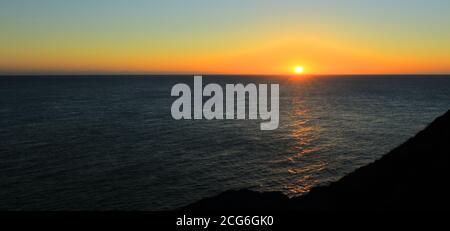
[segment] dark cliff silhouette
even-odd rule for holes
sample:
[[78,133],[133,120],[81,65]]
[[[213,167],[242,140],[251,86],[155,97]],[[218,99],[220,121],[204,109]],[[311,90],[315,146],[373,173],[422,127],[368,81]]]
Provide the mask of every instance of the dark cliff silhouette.
[[295,211],[372,210],[449,210],[450,200],[449,179],[450,165],[450,110],[442,116],[438,118],[425,129],[375,162],[360,168],[328,186],[315,187],[306,195],[290,199],[281,193],[277,192],[271,192],[261,193],[248,190],[228,191],[211,198],[204,199],[181,209],[186,211]]

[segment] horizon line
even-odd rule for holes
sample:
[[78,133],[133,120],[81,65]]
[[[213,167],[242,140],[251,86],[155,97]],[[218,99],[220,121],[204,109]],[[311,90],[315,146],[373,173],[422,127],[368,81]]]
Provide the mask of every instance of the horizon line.
[[449,76],[450,73],[349,73],[327,74],[309,74],[307,73],[299,75],[295,74],[287,74],[285,73],[281,74],[272,73],[274,74],[258,73],[252,74],[246,73],[242,74],[236,73],[203,73],[203,74],[191,72],[187,73],[173,73],[169,72],[165,73],[156,73],[134,72],[47,72],[25,73],[0,73],[0,77],[29,76],[109,76],[107,75],[114,76],[297,76],[310,77],[333,76]]

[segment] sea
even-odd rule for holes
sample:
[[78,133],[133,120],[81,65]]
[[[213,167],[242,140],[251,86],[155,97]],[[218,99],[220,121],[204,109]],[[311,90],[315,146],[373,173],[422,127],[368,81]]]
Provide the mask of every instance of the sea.
[[193,76],[105,76],[41,76],[0,76],[0,210],[143,210],[156,211],[176,209],[203,198],[213,196],[227,190],[245,188],[257,191],[280,191],[291,197],[303,195],[313,187],[335,181],[358,168],[376,160],[420,131],[437,117],[450,109],[450,76],[306,76],[302,77],[282,76],[203,76],[203,83],[234,84],[280,84],[279,109],[280,118],[278,130],[265,131],[260,129],[261,120],[174,120],[171,115],[171,106],[176,97],[171,97],[171,88],[178,83],[193,84]]

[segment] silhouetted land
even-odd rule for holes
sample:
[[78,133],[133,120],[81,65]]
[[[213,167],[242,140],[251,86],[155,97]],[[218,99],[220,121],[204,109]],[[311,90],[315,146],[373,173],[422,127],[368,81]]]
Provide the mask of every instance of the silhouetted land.
[[450,200],[449,179],[450,163],[450,111],[438,118],[425,129],[375,162],[360,168],[330,185],[313,188],[307,195],[290,199],[280,192],[267,192],[261,193],[248,190],[228,191],[214,197],[201,200],[181,209],[188,211],[298,211],[369,210],[415,210],[432,209],[449,210]]

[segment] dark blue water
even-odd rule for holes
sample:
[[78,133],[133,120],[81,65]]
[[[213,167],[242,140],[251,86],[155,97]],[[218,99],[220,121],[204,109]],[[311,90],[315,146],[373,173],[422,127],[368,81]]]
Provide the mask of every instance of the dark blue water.
[[326,77],[295,80],[278,77],[251,78],[237,77],[204,77],[204,82],[231,83],[280,83],[280,128],[273,131],[260,131],[258,121],[241,120],[189,121],[176,121],[171,118],[170,108],[174,98],[170,97],[171,86],[180,82],[192,83],[193,77],[93,77],[0,77],[0,209],[77,210],[82,209],[105,210],[116,209],[139,210],[159,210],[175,208],[228,189],[250,188],[256,190],[278,190],[292,196],[305,193],[313,186],[336,180],[349,172],[378,158],[422,129],[436,117],[450,109],[450,78],[446,77]]

